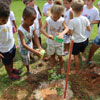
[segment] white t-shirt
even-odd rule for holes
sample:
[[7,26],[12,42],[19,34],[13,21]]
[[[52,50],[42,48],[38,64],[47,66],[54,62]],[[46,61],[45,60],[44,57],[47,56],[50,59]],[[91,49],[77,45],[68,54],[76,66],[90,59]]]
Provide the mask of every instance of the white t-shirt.
[[64,17],[66,24],[67,25],[68,25],[70,17],[70,11],[73,9],[71,8],[68,10],[65,9]]
[[[31,48],[32,48],[32,39],[34,36],[33,35],[34,29],[34,25],[30,26],[30,31],[29,33],[26,29],[25,30],[21,24],[20,27],[17,29],[21,31],[24,36],[25,41],[27,45]],[[23,48],[24,48],[21,42],[19,35],[18,36],[18,40],[20,49]]]
[[100,5],[100,1],[96,4]]
[[87,18],[83,16],[78,16],[80,17],[76,17],[71,20],[70,19],[69,26],[68,24],[69,29],[73,31],[72,35],[72,39],[73,39],[75,43],[78,43],[86,41],[87,39],[86,32],[85,34],[86,27],[90,25],[90,23],[88,19]]
[[41,19],[41,16],[38,10],[38,8],[35,4],[34,8],[37,14],[37,16],[34,22],[34,23],[36,27],[36,32],[38,37],[40,37],[40,28],[39,19]]
[[13,11],[10,11],[10,18],[13,28],[14,26],[12,21],[16,20],[15,19],[15,17]]
[[[46,19],[47,25],[47,29],[48,27],[47,33],[54,36],[54,37],[58,35],[55,33],[59,33],[63,31],[63,25],[62,25],[64,21],[64,19],[65,18],[61,17],[56,21],[54,21],[51,17],[47,17]],[[47,44],[57,45],[56,46],[62,45],[62,44],[55,41],[56,40],[52,40],[48,38],[47,39]]]
[[[100,18],[99,17],[99,13],[98,9],[94,6],[94,7],[90,9],[89,10],[85,4],[84,6],[82,15],[85,16],[91,21],[99,20]],[[89,39],[91,31],[86,31],[87,36]],[[92,23],[90,26],[92,31],[93,25]]]
[[53,4],[49,4],[48,2],[44,4],[43,9],[43,13],[46,14],[47,14],[48,10],[50,9]]
[[9,51],[13,48],[14,44],[14,39],[12,30],[12,26],[11,23],[10,18],[9,18],[7,23],[4,25],[0,25],[0,52],[5,53]]

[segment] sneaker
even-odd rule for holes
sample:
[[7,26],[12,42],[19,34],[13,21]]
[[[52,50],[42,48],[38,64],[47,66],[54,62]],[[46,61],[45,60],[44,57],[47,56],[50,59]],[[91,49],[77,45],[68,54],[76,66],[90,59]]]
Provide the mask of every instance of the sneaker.
[[31,75],[33,73],[31,72],[26,72],[27,75]]
[[64,52],[63,56],[69,55],[68,54],[69,52]]
[[20,76],[14,75],[13,75],[9,78],[14,81],[16,80],[19,80],[20,78]]

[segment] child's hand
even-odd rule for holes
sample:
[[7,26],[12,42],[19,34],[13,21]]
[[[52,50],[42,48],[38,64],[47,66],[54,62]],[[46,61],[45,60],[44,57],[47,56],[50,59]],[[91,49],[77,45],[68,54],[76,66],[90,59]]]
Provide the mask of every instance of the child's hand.
[[59,35],[58,31],[56,34],[57,35]]
[[61,34],[59,34],[58,37],[59,39],[63,39],[64,36]]
[[54,38],[52,35],[48,35],[48,38],[53,40]]
[[39,57],[41,57],[40,50],[38,48],[35,52],[35,54]]

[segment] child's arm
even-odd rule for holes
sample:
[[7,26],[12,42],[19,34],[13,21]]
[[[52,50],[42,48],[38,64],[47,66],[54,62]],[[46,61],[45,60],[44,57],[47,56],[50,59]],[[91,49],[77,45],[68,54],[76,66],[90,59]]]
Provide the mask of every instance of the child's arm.
[[42,17],[42,15],[39,7],[37,6],[39,12]]
[[34,37],[34,40],[38,48],[41,49],[41,47],[38,37],[36,33],[36,28],[33,33]]
[[91,24],[98,24],[100,22],[97,20],[93,21],[90,21]]
[[45,13],[42,14],[47,17],[49,16]]
[[47,34],[47,32],[45,30],[47,26],[47,23],[46,20],[44,24],[41,28],[41,32],[48,38],[53,40],[55,38],[51,35]]
[[60,33],[59,32],[58,38],[61,38],[62,40],[63,37],[68,31],[69,30],[65,22],[65,20],[62,24],[64,28],[64,31]]
[[73,19],[73,11],[71,9],[70,14],[70,19]]
[[42,26],[42,22],[40,17],[39,22],[40,28],[40,30]]
[[15,27],[17,31],[17,28],[16,21],[14,20],[12,21],[14,26],[15,26]]
[[41,56],[39,52],[36,50],[29,47],[25,42],[25,41],[24,37],[21,31],[19,30],[18,29],[18,33],[22,44],[24,48],[25,48],[30,51],[34,53],[38,56],[40,57]]
[[1,54],[0,55],[0,60],[3,58],[5,57]]
[[90,26],[88,26],[85,28],[89,31],[91,31],[91,30]]
[[69,29],[68,34],[71,35],[72,35],[73,31],[74,30]]

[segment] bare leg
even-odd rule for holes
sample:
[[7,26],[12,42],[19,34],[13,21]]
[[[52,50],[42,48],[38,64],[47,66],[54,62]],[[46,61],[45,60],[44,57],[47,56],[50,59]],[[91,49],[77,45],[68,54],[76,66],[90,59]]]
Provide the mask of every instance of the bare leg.
[[12,77],[12,71],[11,64],[9,65],[5,65],[5,68],[9,77]]
[[79,70],[79,57],[78,59],[79,55],[74,55],[75,66],[75,70],[71,71],[72,74],[76,74]]
[[95,52],[100,46],[96,45],[97,44],[92,44],[91,48],[90,49],[87,61],[91,61],[93,56]]
[[69,50],[69,44],[64,44],[64,52],[68,52]]
[[28,73],[30,71],[29,66],[30,65],[26,65],[27,71]]
[[79,70],[79,60],[78,56],[80,55],[74,55],[75,67],[76,70]]
[[65,72],[64,68],[64,64],[63,57],[62,56],[58,56],[60,64],[60,68],[61,74],[64,74]]
[[56,64],[55,55],[51,55],[50,58],[50,64],[51,66],[55,66]]
[[12,58],[11,65],[11,72],[13,69],[13,60]]
[[82,61],[86,61],[86,58],[84,56],[84,51],[83,53],[82,51],[81,56]]

